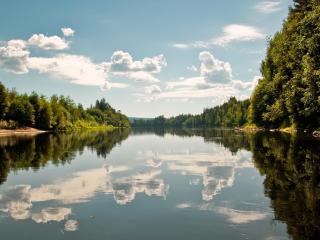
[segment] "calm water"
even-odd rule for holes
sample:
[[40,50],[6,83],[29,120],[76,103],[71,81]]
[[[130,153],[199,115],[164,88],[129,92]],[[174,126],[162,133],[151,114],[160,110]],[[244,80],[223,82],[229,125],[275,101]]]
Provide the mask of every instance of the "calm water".
[[320,142],[312,138],[273,133],[242,134],[224,130],[190,131],[149,132],[145,131],[121,132],[90,132],[66,134],[45,134],[34,137],[0,137],[0,229],[1,239],[80,239],[110,239],[115,240],[142,239],[196,239],[320,239],[320,162],[319,158]]

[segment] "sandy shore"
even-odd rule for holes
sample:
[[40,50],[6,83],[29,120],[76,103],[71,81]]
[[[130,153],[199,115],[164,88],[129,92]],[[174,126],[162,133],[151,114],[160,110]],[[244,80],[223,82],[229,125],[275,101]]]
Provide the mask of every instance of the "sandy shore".
[[3,136],[21,135],[35,135],[46,132],[46,131],[41,130],[33,128],[20,128],[18,129],[12,129],[14,130],[6,129],[0,129],[0,137]]

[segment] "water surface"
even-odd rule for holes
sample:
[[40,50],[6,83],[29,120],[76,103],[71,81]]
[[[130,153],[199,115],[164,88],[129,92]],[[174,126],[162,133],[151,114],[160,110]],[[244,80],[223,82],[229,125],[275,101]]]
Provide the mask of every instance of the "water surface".
[[320,179],[319,140],[305,136],[294,136],[277,133],[266,133],[244,134],[226,130],[177,130],[137,131],[127,131],[44,134],[33,137],[0,137],[0,231],[2,239],[180,239],[319,239],[320,227]]

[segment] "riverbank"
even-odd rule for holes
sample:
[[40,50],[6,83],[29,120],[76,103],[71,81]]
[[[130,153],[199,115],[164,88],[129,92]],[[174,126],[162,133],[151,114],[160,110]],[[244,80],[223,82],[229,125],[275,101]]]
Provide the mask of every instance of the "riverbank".
[[253,132],[262,131],[277,132],[281,132],[293,134],[300,132],[303,133],[308,133],[317,138],[320,138],[320,131],[318,130],[303,129],[289,128],[291,127],[286,128],[274,129],[270,129],[254,126],[256,125],[246,125],[248,126],[240,127],[235,127],[234,129],[235,131],[244,132]]
[[4,136],[21,135],[29,135],[31,136],[47,132],[47,131],[37,129],[29,127],[24,127],[26,128],[9,129],[0,129],[0,136]]
[[90,130],[94,131],[99,130],[108,131],[112,131],[120,128],[109,125],[106,125],[108,126],[102,126],[82,127],[75,127],[64,130],[42,130],[30,127],[19,128],[15,129],[0,129],[0,137],[3,136],[9,136],[20,135],[18,136],[25,135],[32,136],[37,135],[42,133],[51,132],[70,132],[84,130]]

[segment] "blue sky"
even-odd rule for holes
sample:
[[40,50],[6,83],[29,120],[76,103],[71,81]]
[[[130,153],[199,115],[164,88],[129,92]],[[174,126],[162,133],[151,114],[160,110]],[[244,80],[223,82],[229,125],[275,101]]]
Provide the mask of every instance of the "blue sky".
[[150,0],[119,0],[115,1],[97,0],[86,1],[82,0],[55,1],[43,0],[34,1],[2,0],[0,11],[0,81],[10,88],[15,88],[20,92],[30,92],[35,91],[45,95],[60,94],[68,95],[78,103],[88,106],[98,98],[105,97],[110,104],[129,116],[144,117],[153,117],[162,114],[169,116],[185,113],[200,113],[204,108],[220,104],[232,96],[242,99],[249,97],[260,76],[259,67],[265,53],[267,39],[280,29],[292,2],[288,0],[273,1],[245,0],[237,1],[226,0],[222,1],[212,0],[164,0],[160,1]]

